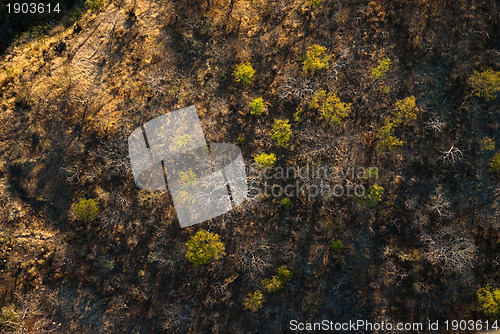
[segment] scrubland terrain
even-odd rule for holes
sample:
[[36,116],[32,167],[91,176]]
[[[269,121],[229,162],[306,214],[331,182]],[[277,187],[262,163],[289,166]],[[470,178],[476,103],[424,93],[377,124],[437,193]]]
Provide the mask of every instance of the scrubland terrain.
[[[499,3],[485,0],[350,0],[294,1],[234,0],[186,1],[119,0],[102,3],[98,0],[77,6],[60,20],[31,28],[14,40],[0,58],[0,333],[288,333],[290,320],[343,322],[362,318],[374,322],[422,322],[451,319],[491,320],[500,318],[500,272],[500,145],[499,76],[500,64]],[[141,191],[134,183],[128,156],[127,138],[134,129],[159,115],[195,104],[207,141],[237,143],[249,165],[264,152],[273,167],[378,168],[378,175],[323,180],[312,176],[303,181],[311,188],[323,181],[362,186],[369,192],[364,196],[270,196],[254,194],[239,208],[198,225],[181,230],[169,192]],[[186,243],[201,230],[217,234],[225,249],[218,259],[196,266],[186,256]],[[260,187],[267,182],[283,186],[296,180],[267,180],[251,169],[247,176]],[[236,74],[238,65],[249,63],[254,71],[247,84]],[[78,208],[82,199],[92,199],[89,216],[82,215]]]

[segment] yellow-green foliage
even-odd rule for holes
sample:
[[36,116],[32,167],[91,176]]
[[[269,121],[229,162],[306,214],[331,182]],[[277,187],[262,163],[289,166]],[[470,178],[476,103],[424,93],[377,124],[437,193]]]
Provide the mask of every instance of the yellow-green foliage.
[[78,203],[74,207],[74,212],[77,218],[82,221],[86,222],[90,222],[95,220],[100,211],[99,205],[97,201],[93,199],[80,198]]
[[331,239],[330,242],[330,248],[336,253],[340,251],[344,246],[342,240],[338,239]]
[[286,197],[284,197],[280,202],[282,206],[286,209],[287,209],[291,206],[292,202],[290,198]]
[[282,266],[277,269],[276,274],[270,279],[265,279],[261,282],[264,288],[267,292],[275,292],[279,290],[288,282],[292,275],[292,273],[286,266]]
[[202,230],[200,230],[186,242],[187,251],[185,256],[188,261],[192,263],[196,266],[209,263],[213,260],[216,260],[225,255],[225,248],[223,243],[219,239],[219,235],[209,232]]
[[233,73],[233,75],[237,81],[243,84],[247,85],[251,84],[253,76],[254,76],[255,72],[250,62],[246,62],[238,65],[237,65],[236,69]]
[[322,117],[328,121],[332,124],[337,125],[341,124],[344,118],[348,117],[351,108],[351,104],[344,103],[340,99],[334,92],[329,92],[328,94],[323,90],[319,90],[313,97],[309,104],[309,108],[316,109],[320,111]]
[[366,206],[373,207],[377,205],[382,199],[382,194],[383,196],[384,188],[381,186],[376,185],[378,184],[374,184],[373,186],[369,188],[368,193],[363,196],[359,196],[358,199],[362,204]]
[[245,309],[249,309],[250,311],[255,312],[262,307],[264,301],[262,291],[258,290],[253,293],[249,293],[243,302],[243,305]]
[[485,314],[493,320],[500,320],[500,289],[495,289],[489,286],[477,289],[477,294],[481,308]]
[[377,135],[378,141],[377,150],[380,152],[385,152],[390,151],[396,147],[404,145],[402,141],[393,135],[394,123],[386,119],[384,126],[377,131]]
[[327,69],[329,66],[329,62],[330,56],[326,53],[327,48],[322,46],[315,44],[308,48],[308,50],[306,53],[306,57],[303,63],[303,72],[314,74],[317,70]]
[[474,89],[475,95],[484,99],[487,101],[493,100],[496,98],[496,94],[500,91],[500,71],[494,71],[490,68],[486,69],[488,70],[482,72],[474,71],[473,75],[469,77],[469,82],[473,89]]
[[490,161],[489,163],[488,170],[491,173],[500,174],[500,153],[496,153]]
[[281,120],[275,119],[274,122],[271,133],[272,133],[271,138],[275,143],[278,147],[288,148],[292,139],[293,135],[291,127],[288,120]]
[[388,70],[391,63],[391,60],[388,58],[383,58],[383,59],[379,65],[372,70],[371,76],[372,80],[376,80],[381,79],[386,77],[386,74]]
[[103,9],[105,5],[105,0],[86,0],[85,4],[90,8],[90,10],[97,12]]
[[265,110],[266,106],[264,102],[262,96],[251,101],[250,106],[249,104],[250,110],[250,114],[254,116],[258,116]]
[[178,149],[182,149],[187,147],[190,142],[192,141],[192,137],[190,135],[186,134],[185,134],[182,136],[175,142]]
[[276,161],[276,155],[273,153],[270,154],[262,153],[256,156],[255,155],[254,161],[258,164],[260,168],[273,167]]
[[483,151],[491,151],[495,149],[495,143],[492,138],[487,137],[483,137],[480,142],[482,152]]
[[190,187],[191,186],[196,186],[198,182],[198,179],[196,175],[192,170],[193,169],[189,169],[186,171],[180,171],[179,173],[181,184],[181,188],[185,189]]
[[7,306],[3,306],[1,310],[0,319],[0,332],[3,333],[13,333],[18,331],[20,327],[15,325],[20,323],[20,318],[18,313],[15,308],[14,305],[9,305]]
[[401,100],[397,100],[393,105],[393,107],[396,113],[394,122],[398,125],[401,124],[408,124],[412,120],[416,119],[417,116],[416,113],[418,110],[416,106],[416,100],[413,95]]
[[321,0],[308,0],[309,5],[313,8],[315,8],[319,6],[321,2]]

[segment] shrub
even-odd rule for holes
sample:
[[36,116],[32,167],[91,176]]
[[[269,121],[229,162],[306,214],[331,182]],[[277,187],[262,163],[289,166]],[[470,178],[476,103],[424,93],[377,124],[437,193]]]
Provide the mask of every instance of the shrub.
[[327,69],[329,66],[329,62],[330,56],[326,53],[327,48],[322,46],[315,44],[308,48],[305,59],[303,63],[303,72],[313,74],[318,70]]
[[344,245],[342,241],[343,240],[335,239],[331,239],[330,244],[330,248],[336,253],[343,249]]
[[99,205],[97,201],[93,199],[80,198],[78,203],[74,207],[74,211],[77,218],[82,221],[86,222],[90,222],[95,220],[100,211]]
[[3,306],[1,310],[0,319],[0,332],[3,333],[12,333],[16,332],[19,328],[20,327],[15,325],[20,323],[20,319],[19,315],[14,306],[15,305],[9,305],[7,306]]
[[329,92],[328,94],[323,90],[319,90],[313,97],[309,104],[309,108],[320,110],[321,116],[332,124],[337,125],[341,124],[342,120],[348,116],[352,104],[347,104],[341,101],[339,97],[333,92]]
[[371,76],[372,80],[376,80],[381,79],[386,77],[386,74],[388,70],[391,63],[391,60],[388,58],[383,58],[383,59],[379,65],[372,70]]
[[390,151],[396,147],[402,146],[403,142],[399,139],[393,135],[393,131],[394,123],[386,119],[385,125],[377,131],[377,136],[378,140],[377,149],[380,153]]
[[185,255],[186,259],[190,262],[197,266],[204,264],[210,263],[212,260],[216,260],[225,255],[225,248],[223,243],[219,241],[219,235],[202,230],[200,230],[186,242],[187,251]]
[[293,136],[292,130],[288,120],[284,121],[275,119],[274,124],[272,128],[272,134],[271,138],[275,143],[278,147],[289,148],[291,140]]
[[266,106],[264,102],[262,96],[251,101],[250,106],[249,104],[250,110],[250,114],[254,116],[258,116],[265,110]]
[[245,63],[242,63],[238,65],[237,65],[236,69],[233,73],[234,78],[235,77],[236,81],[241,83],[247,85],[251,84],[255,71],[249,61]]
[[175,143],[178,149],[183,149],[187,147],[192,141],[193,140],[191,136],[187,134],[181,136]]
[[495,143],[492,138],[487,137],[483,137],[480,142],[482,152],[483,151],[490,151],[495,149]]
[[358,199],[362,204],[366,206],[373,207],[375,206],[381,201],[383,192],[384,192],[384,188],[381,186],[376,185],[378,184],[374,184],[373,186],[369,188],[368,193],[363,196],[359,196]]
[[255,162],[259,165],[259,168],[273,167],[276,161],[276,157],[274,153],[269,154],[263,153],[262,153],[254,157]]
[[494,289],[488,286],[489,287],[481,288],[477,289],[477,294],[481,308],[485,314],[493,320],[500,320],[500,289]]
[[291,206],[292,202],[289,197],[284,197],[280,202],[282,206],[286,209],[287,209]]
[[416,119],[417,116],[416,113],[419,110],[416,106],[416,100],[413,95],[401,100],[397,100],[393,105],[393,107],[396,112],[394,121],[396,125],[402,124],[406,125],[412,120]]
[[490,161],[488,169],[488,172],[498,174],[500,173],[500,153],[496,153]]
[[263,296],[262,291],[258,290],[253,293],[249,293],[245,299],[244,300],[243,305],[245,309],[249,309],[250,311],[255,312],[262,307],[263,303]]
[[494,71],[490,68],[486,69],[488,70],[482,72],[474,71],[473,75],[469,77],[469,83],[474,90],[476,96],[480,97],[488,101],[496,99],[496,95],[500,90],[500,71]]
[[89,7],[91,11],[97,12],[103,9],[105,5],[105,1],[103,0],[86,0],[85,4]]
[[321,1],[322,0],[308,0],[309,5],[313,8],[317,8],[320,5]]
[[292,275],[292,271],[288,270],[286,266],[282,266],[277,269],[276,274],[270,279],[265,279],[261,282],[264,288],[267,292],[275,292],[281,289],[286,282],[288,282]]

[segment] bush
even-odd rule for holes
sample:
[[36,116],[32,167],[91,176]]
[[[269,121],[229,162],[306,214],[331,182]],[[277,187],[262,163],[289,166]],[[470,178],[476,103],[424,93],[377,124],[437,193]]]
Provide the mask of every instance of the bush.
[[219,241],[219,235],[202,230],[200,230],[186,242],[187,251],[185,255],[186,259],[190,262],[197,266],[210,263],[212,260],[216,260],[225,255],[225,248],[223,243]]
[[292,275],[292,271],[288,270],[286,266],[282,266],[277,269],[276,274],[270,279],[265,279],[261,282],[264,288],[267,292],[275,292],[279,290],[283,287],[286,282],[288,282]]
[[245,309],[249,309],[250,311],[255,312],[262,307],[263,303],[263,296],[262,291],[258,290],[253,293],[249,293],[247,297],[244,300],[243,305]]
[[100,211],[99,205],[97,201],[93,199],[80,198],[78,203],[74,207],[74,211],[77,218],[82,221],[87,222],[91,222],[95,220]]
[[105,5],[105,1],[103,0],[86,0],[85,5],[90,8],[90,10],[94,11],[95,12],[101,11],[104,7]]
[[330,244],[330,248],[336,253],[343,249],[344,245],[342,241],[343,240],[335,239],[331,239]]
[[234,78],[235,76],[236,81],[241,83],[247,85],[251,84],[255,71],[249,61],[245,63],[242,63],[237,66],[235,71],[233,73]]
[[496,174],[499,174],[500,172],[500,153],[496,153],[490,161],[488,169],[488,172]]
[[315,44],[308,48],[305,59],[303,63],[303,72],[313,74],[318,70],[327,69],[329,66],[329,62],[330,56],[326,53],[327,48],[322,46]]
[[289,197],[284,197],[280,202],[282,206],[286,209],[287,209],[291,206],[292,202]]
[[254,158],[255,162],[259,165],[259,168],[273,167],[276,161],[276,157],[274,153],[269,154],[263,153],[261,153]]
[[495,149],[495,143],[492,138],[487,137],[483,137],[480,142],[482,152],[483,151],[490,151]]
[[474,71],[473,75],[469,77],[469,83],[474,90],[476,96],[480,97],[488,101],[496,99],[496,95],[500,90],[500,71],[494,71],[490,68],[486,69],[488,70],[482,72]]
[[386,119],[385,125],[377,131],[377,136],[378,140],[377,149],[379,153],[390,151],[396,147],[404,145],[402,141],[393,135],[394,123]]
[[315,8],[319,7],[319,6],[321,2],[321,0],[308,0],[309,5],[313,8]]
[[417,116],[416,113],[419,110],[416,106],[416,100],[413,95],[401,100],[397,100],[393,105],[393,107],[396,112],[394,121],[396,125],[402,124],[406,125],[412,120],[416,119]]
[[384,192],[384,188],[381,186],[376,185],[378,184],[374,184],[371,188],[370,186],[368,193],[363,196],[359,196],[358,199],[362,204],[366,206],[373,207],[375,206],[381,201],[383,192]]
[[489,287],[481,288],[477,289],[477,294],[481,308],[485,314],[493,320],[500,320],[500,289],[494,289],[488,286]]
[[292,130],[288,120],[284,121],[275,119],[274,124],[272,128],[272,134],[271,138],[275,143],[278,147],[289,148],[291,140],[293,136]]
[[250,110],[250,114],[254,116],[258,116],[265,110],[266,106],[264,102],[262,96],[251,101],[250,106],[249,104]]
[[341,124],[342,120],[348,116],[352,104],[347,104],[341,101],[339,97],[333,92],[329,92],[328,94],[323,90],[319,90],[313,97],[309,104],[309,108],[320,110],[321,116],[332,124],[337,125]]
[[388,70],[391,63],[391,60],[388,58],[383,58],[383,59],[379,65],[372,70],[371,76],[372,80],[376,80],[381,79],[386,77],[386,74]]

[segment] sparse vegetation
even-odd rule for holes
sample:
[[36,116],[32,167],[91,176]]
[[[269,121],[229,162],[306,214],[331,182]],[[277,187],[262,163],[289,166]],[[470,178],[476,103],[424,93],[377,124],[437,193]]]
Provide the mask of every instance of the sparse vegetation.
[[330,248],[336,253],[337,253],[344,248],[344,244],[343,244],[342,240],[333,238],[335,239],[333,239],[330,240]]
[[388,58],[384,58],[378,66],[374,68],[371,74],[371,76],[372,80],[376,80],[385,78],[388,70],[391,63],[391,60]]
[[202,230],[200,230],[186,242],[187,251],[185,255],[186,259],[190,262],[197,266],[209,263],[220,258],[225,255],[225,247],[223,243],[219,239],[219,235],[209,232]]
[[483,137],[480,142],[482,152],[483,151],[491,151],[495,149],[495,143],[492,138],[487,137]]
[[490,161],[488,167],[488,171],[491,173],[496,174],[500,174],[500,153],[496,153]]
[[384,191],[383,187],[376,184],[374,184],[374,185],[370,187],[365,195],[361,196],[358,197],[358,200],[364,205],[370,207],[374,207],[382,200],[382,196]]
[[105,0],[86,0],[85,4],[91,11],[98,12],[102,10],[105,6]]
[[267,292],[275,292],[283,288],[284,284],[286,284],[292,276],[292,272],[285,266],[282,266],[277,269],[276,274],[269,279],[265,279],[261,282],[264,288]]

